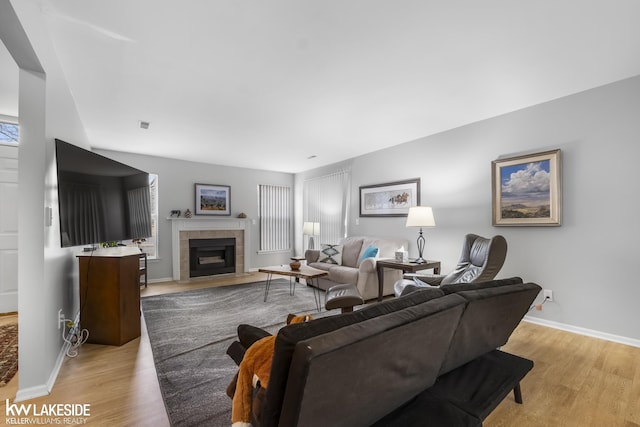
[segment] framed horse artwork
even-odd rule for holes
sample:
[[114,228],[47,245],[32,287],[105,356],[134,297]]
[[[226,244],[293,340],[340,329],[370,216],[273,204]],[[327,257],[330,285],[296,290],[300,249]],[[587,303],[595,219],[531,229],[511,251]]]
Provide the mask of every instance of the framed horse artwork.
[[413,179],[388,183],[363,186],[359,187],[360,193],[360,217],[398,217],[407,216],[410,207],[419,205],[420,201],[420,178]]

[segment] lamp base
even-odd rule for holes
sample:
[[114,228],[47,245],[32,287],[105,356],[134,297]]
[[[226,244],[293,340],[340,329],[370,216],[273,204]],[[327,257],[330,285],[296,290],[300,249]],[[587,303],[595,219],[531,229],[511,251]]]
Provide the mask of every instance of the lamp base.
[[418,257],[414,262],[418,264],[421,264],[426,263],[426,260],[422,257],[425,244],[425,239],[423,235],[422,227],[421,227],[419,232],[419,236],[417,240],[418,253]]

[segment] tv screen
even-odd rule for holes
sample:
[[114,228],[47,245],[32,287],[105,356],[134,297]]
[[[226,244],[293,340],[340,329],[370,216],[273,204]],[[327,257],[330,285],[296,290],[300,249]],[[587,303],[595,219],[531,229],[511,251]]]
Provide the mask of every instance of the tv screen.
[[148,173],[57,139],[55,143],[56,153],[61,246],[66,247],[97,244],[104,242],[119,242],[125,240],[151,237],[151,217]]

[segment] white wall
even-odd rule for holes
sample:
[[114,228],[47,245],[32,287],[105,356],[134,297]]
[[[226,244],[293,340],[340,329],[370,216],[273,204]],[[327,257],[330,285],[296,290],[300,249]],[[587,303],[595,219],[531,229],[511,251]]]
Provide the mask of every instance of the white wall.
[[[554,302],[545,304],[542,312],[532,311],[530,316],[576,329],[595,331],[640,346],[640,324],[637,313],[640,290],[636,278],[637,240],[640,235],[640,224],[637,213],[640,208],[637,160],[640,154],[640,76],[557,100],[352,159],[352,196],[349,235],[395,235],[409,239],[411,256],[416,256],[415,240],[418,230],[405,228],[405,218],[358,218],[358,186],[421,177],[421,204],[433,206],[437,227],[426,231],[426,258],[442,260],[444,272],[451,271],[458,258],[463,237],[468,231],[487,236],[503,234],[510,245],[506,263],[499,277],[520,276],[554,292]],[[556,148],[562,149],[563,201],[563,219],[561,227],[492,227],[491,222],[491,161],[502,157]],[[317,171],[310,171],[296,178],[313,175]]]
[[171,223],[168,219],[171,210],[179,209],[183,212],[188,209],[195,213],[195,183],[231,186],[231,216],[235,217],[243,211],[250,219],[256,219],[255,224],[249,225],[250,240],[251,242],[250,257],[245,264],[252,270],[263,266],[287,263],[292,253],[259,254],[258,185],[263,184],[287,186],[293,187],[293,174],[207,164],[104,150],[94,150],[97,153],[148,172],[158,174],[159,194],[159,260],[149,262],[149,280],[171,280]]
[[[19,387],[16,400],[22,400],[48,393],[53,385],[61,360],[62,341],[57,326],[57,313],[60,308],[70,316],[78,309],[73,254],[68,250],[61,250],[57,229],[57,195],[54,174],[53,137],[69,138],[86,145],[85,134],[53,49],[36,5],[31,2],[13,2],[0,0],[0,15],[2,19],[2,40],[19,66],[19,110],[20,134],[19,163],[19,253],[18,257],[19,361],[20,366]],[[54,208],[52,223],[46,222],[45,206]]]

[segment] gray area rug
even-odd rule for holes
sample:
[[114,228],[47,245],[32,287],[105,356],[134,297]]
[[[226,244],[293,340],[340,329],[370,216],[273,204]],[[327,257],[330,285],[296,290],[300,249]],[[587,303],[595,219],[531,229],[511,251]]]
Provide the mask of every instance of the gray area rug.
[[[284,326],[288,314],[310,314],[315,317],[321,317],[327,313],[317,314],[313,289],[298,283],[294,296],[289,294],[289,279],[277,279],[272,281],[267,302],[263,302],[265,282],[203,289],[141,298],[141,303],[151,345],[160,386],[169,418],[173,426],[231,426],[231,400],[226,394],[226,388],[236,373],[238,367],[226,354],[226,349],[236,338],[236,326],[243,323],[261,327],[273,333]],[[324,293],[320,292],[320,297],[324,302]]]

